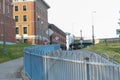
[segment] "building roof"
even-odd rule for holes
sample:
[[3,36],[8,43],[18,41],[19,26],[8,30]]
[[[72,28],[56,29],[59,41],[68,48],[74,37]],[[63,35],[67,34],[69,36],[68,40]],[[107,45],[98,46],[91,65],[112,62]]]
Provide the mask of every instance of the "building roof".
[[41,0],[45,5],[48,9],[49,8],[51,7],[44,1],[46,0]]
[[[46,0],[40,0],[49,10],[50,6],[44,1]],[[13,0],[13,2],[26,2],[22,0],[15,1]],[[26,0],[29,1],[38,1],[36,0]]]
[[48,28],[52,28],[51,29],[56,31],[57,29],[58,31],[58,32],[65,36],[66,36],[66,33],[59,28],[53,24],[49,24]]

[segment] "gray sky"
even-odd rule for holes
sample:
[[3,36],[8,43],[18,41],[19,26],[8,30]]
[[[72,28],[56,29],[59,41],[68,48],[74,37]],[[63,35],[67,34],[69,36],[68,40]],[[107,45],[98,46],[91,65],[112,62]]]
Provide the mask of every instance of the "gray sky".
[[[92,14],[93,16],[93,21],[95,34],[95,38],[105,38],[118,37],[118,35],[116,35],[116,29],[120,28],[120,26],[116,23],[119,21],[120,15],[119,11],[120,9],[120,0],[45,0],[50,6],[51,7],[48,11],[48,17],[49,23],[53,23],[54,24],[65,32],[69,32],[75,35],[76,36],[80,36],[80,30],[81,28],[83,33],[82,33],[84,38],[87,39],[92,37]],[[94,11],[96,11],[96,13],[91,13]]]

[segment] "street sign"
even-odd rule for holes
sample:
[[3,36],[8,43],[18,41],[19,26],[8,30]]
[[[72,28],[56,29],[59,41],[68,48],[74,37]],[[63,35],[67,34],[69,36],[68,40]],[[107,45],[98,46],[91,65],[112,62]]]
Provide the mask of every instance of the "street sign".
[[45,46],[48,42],[47,40],[44,40],[44,41]]
[[49,28],[46,32],[47,35],[51,36],[54,32],[54,31],[50,29]]
[[83,42],[83,40],[80,40],[81,45]]
[[55,40],[59,40],[59,37],[57,36],[56,35]]
[[83,37],[80,37],[80,40],[83,40]]

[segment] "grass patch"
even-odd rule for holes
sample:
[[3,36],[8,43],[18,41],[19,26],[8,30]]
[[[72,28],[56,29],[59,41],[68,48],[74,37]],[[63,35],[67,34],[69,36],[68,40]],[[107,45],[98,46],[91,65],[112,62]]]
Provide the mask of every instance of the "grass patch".
[[19,43],[11,45],[6,45],[7,53],[8,54],[4,54],[3,51],[3,46],[4,45],[0,44],[0,63],[11,60],[18,58],[23,56],[23,51],[24,47],[27,47],[31,45],[29,44],[22,43]]
[[[93,46],[93,45],[89,47],[85,48],[85,50],[88,50],[94,52],[98,54],[104,54],[104,53],[108,54],[110,59],[112,60],[113,55],[117,53],[120,54],[120,43],[108,43],[107,45],[104,43],[101,43],[97,44]],[[115,56],[114,59],[116,62],[120,63],[120,56]]]

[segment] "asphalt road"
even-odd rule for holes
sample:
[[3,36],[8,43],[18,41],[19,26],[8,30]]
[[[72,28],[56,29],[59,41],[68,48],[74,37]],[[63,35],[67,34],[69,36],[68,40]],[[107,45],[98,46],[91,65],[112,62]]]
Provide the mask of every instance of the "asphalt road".
[[14,60],[10,61],[0,64],[0,80],[22,80],[21,77],[20,72],[23,66],[23,58],[21,58]]

